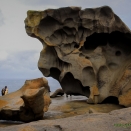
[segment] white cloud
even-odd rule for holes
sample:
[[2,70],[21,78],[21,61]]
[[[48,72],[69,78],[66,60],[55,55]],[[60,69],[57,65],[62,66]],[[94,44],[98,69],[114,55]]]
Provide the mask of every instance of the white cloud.
[[[6,59],[1,60],[0,63],[0,78],[4,77],[11,78],[21,78],[34,77],[32,78],[42,77],[42,73],[39,70],[37,66],[38,58],[39,60],[39,54],[38,56],[37,51],[23,51],[19,52],[10,52],[10,56],[9,54],[7,58],[6,56]],[[4,56],[3,54],[7,54],[5,52],[4,53],[0,53]]]
[[8,53],[5,51],[0,51],[0,61],[6,60],[8,56]]
[[2,11],[0,9],[0,25],[1,27],[4,23],[4,19]]
[[5,23],[0,29],[0,37],[1,35],[0,44],[1,50],[15,51],[30,50],[36,50],[40,51],[42,49],[42,45],[39,40],[38,40],[34,38],[34,39],[30,37],[26,34],[24,21],[27,15],[26,13],[30,8],[31,7],[20,4],[18,0],[6,1],[8,0],[1,0],[0,3],[0,8],[2,11],[5,19]]

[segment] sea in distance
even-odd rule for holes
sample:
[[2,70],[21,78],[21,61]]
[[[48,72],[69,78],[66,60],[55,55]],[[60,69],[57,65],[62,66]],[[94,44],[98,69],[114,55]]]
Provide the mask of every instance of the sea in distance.
[[[2,89],[3,88],[6,86],[8,87],[8,92],[10,93],[15,91],[21,88],[24,84],[26,80],[30,80],[31,79],[21,78],[9,78],[11,79],[7,78],[9,79],[3,78],[5,79],[0,79],[0,92]],[[59,83],[57,83],[59,82],[54,79],[50,77],[45,79],[49,80],[48,81],[48,83],[50,87],[51,92],[53,92],[57,89],[61,87]],[[34,77],[33,79],[35,79]],[[1,96],[1,92],[0,94]]]

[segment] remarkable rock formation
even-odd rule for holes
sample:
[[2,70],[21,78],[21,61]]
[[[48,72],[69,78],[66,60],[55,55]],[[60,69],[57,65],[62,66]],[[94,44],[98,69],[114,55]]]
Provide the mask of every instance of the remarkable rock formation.
[[47,80],[44,78],[37,78],[39,79],[27,80],[26,79],[25,83],[18,91],[8,94],[4,96],[0,96],[0,119],[5,120],[11,120],[27,122],[35,120],[42,119],[44,114],[48,109],[49,106],[51,102],[49,94],[49,88]]
[[34,37],[40,40],[43,45],[38,64],[38,67],[45,77],[51,76],[60,82],[61,86],[66,94],[83,95],[90,98],[86,101],[89,103],[100,103],[106,99],[111,97],[118,98],[119,104],[123,105],[127,107],[131,106],[131,41],[131,31],[122,21],[112,10],[111,8],[107,6],[96,8],[87,8],[83,10],[79,7],[68,7],[56,9],[49,9],[42,11],[27,11],[27,17],[25,20],[25,25],[26,31],[29,36]]

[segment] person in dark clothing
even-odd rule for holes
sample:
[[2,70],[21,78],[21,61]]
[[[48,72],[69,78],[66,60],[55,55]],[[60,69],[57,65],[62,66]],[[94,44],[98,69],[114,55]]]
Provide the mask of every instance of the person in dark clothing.
[[2,96],[8,94],[8,89],[6,85],[1,91]]

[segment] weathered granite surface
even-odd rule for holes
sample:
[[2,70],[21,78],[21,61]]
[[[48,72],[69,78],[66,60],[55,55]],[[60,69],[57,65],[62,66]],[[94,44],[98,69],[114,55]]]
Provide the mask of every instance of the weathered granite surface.
[[48,81],[44,78],[36,78],[38,79],[26,80],[23,86],[18,90],[12,93],[2,96],[0,96],[0,120],[11,120],[18,121],[29,122],[35,120],[43,119],[44,112],[46,112],[51,102],[50,98],[49,91]]
[[25,27],[26,31],[29,36],[34,37],[41,41],[43,46],[38,63],[38,67],[44,76],[50,76],[54,78],[60,82],[61,86],[66,94],[83,95],[90,98],[86,101],[89,103],[100,103],[107,98],[115,97],[119,99],[119,104],[123,105],[127,107],[131,106],[131,41],[131,31],[122,21],[112,10],[109,6],[102,6],[104,7],[92,8],[88,8],[81,10],[81,7],[68,7],[56,9],[49,9],[42,11],[27,11],[27,17],[25,20]]
[[130,131],[131,129],[131,107],[127,108],[118,110],[112,111],[109,113],[87,113],[83,115],[79,115],[77,116],[60,119],[50,120],[40,120],[36,122],[33,122],[25,124],[13,126],[7,127],[0,127],[0,130],[5,131],[45,131],[43,130],[50,131],[88,131],[86,130],[91,131]]

